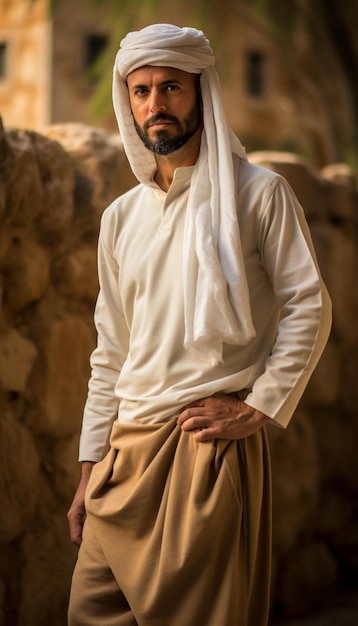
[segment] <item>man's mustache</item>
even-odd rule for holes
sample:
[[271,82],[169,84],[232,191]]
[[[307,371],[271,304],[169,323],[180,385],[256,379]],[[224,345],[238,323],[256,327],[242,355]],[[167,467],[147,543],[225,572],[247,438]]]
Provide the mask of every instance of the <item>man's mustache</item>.
[[171,122],[177,125],[179,124],[179,120],[176,117],[168,115],[164,113],[157,113],[147,120],[143,125],[143,130],[148,130],[149,127],[154,124],[158,122],[164,122],[166,121]]

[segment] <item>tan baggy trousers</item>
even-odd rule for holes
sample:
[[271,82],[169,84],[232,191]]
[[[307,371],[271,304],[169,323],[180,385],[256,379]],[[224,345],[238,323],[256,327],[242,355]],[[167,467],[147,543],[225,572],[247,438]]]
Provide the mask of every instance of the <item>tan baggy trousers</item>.
[[269,455],[265,429],[240,441],[215,440],[203,443],[195,442],[192,432],[184,432],[172,421],[164,424],[142,425],[114,423],[111,438],[111,448],[104,460],[94,466],[86,496],[87,517],[84,529],[84,536],[73,577],[69,610],[69,626],[266,626],[268,620],[271,544],[271,480]]

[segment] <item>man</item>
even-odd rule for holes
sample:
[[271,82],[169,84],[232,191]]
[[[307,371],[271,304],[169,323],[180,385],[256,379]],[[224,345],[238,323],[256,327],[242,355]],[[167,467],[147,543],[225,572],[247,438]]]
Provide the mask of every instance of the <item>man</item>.
[[265,626],[268,617],[271,537],[270,468],[265,423],[286,427],[326,343],[330,327],[330,302],[320,276],[303,212],[286,181],[276,174],[248,163],[243,147],[226,124],[212,50],[201,30],[156,24],[129,35],[122,41],[114,69],[114,106],[126,152],[140,184],[113,202],[103,215],[98,254],[100,289],[95,315],[99,343],[91,358],[92,371],[80,443],[82,477],[68,516],[72,541],[81,546],[72,584],[68,621],[71,626]]

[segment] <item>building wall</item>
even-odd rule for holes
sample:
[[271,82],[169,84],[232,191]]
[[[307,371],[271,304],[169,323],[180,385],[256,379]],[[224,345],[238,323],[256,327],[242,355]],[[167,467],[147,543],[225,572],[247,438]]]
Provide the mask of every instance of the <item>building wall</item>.
[[[226,13],[221,17],[222,25],[216,27],[213,37],[218,42],[221,32],[225,32],[225,45],[219,47],[217,64],[222,83],[224,104],[230,126],[242,137],[247,138],[251,145],[268,145],[275,146],[290,140],[300,144],[297,133],[292,134],[293,121],[295,117],[295,110],[289,94],[285,90],[285,72],[280,59],[281,51],[273,39],[272,32],[268,25],[257,16],[253,17],[250,12],[242,6],[236,8],[236,12],[230,14]],[[250,61],[254,56],[261,57],[261,86],[256,84],[256,92],[252,91],[255,69]],[[260,83],[260,75],[255,80]],[[255,72],[260,72],[258,67]],[[215,20],[216,26],[219,20]]]
[[[90,8],[87,0],[77,0],[74,4],[73,0],[62,0],[54,12],[53,21],[53,75],[51,101],[51,119],[52,123],[61,122],[89,122],[93,121],[90,108],[91,100],[96,87],[87,74],[86,49],[89,36],[109,36],[110,29],[108,15],[108,8],[110,2],[95,10]],[[104,126],[115,128],[114,114],[109,114],[110,122],[106,122],[107,115],[98,121]],[[72,19],[67,19],[70,14]]]
[[51,27],[48,16],[47,0],[0,0],[0,43],[2,47],[4,60],[3,74],[0,78],[0,112],[6,125],[24,128],[38,129],[49,123],[50,119],[49,103],[51,64]]

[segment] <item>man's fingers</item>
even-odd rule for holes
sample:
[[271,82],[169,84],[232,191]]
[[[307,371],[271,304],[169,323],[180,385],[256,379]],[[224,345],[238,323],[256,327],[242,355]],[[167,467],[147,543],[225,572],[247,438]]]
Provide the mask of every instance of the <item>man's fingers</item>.
[[213,422],[220,418],[220,415],[212,406],[209,405],[205,406],[198,406],[187,408],[179,415],[177,420],[177,424],[185,430],[191,430],[196,428],[200,428],[207,427],[213,425]]
[[212,440],[217,438],[217,434],[216,429],[210,427],[206,428],[204,427],[194,434],[194,439],[198,442],[202,443],[200,442],[212,441]]
[[190,430],[197,428],[201,428],[209,426],[209,421],[206,415],[189,415],[187,416],[183,416],[183,418],[177,422],[180,427],[185,431]]
[[82,539],[82,526],[80,527],[78,527],[75,529],[70,533],[71,543],[79,547],[81,545]]
[[79,518],[75,519],[69,519],[70,537],[72,543],[78,546],[81,544],[82,540],[83,523],[83,519],[82,516],[79,520]]
[[85,516],[85,510],[83,506],[77,506],[73,505],[70,509],[67,515],[68,523],[69,523],[70,539],[72,543],[78,546],[82,543],[82,533]]
[[204,415],[204,411],[205,411],[204,407],[197,406],[193,407],[186,407],[180,414],[177,421],[178,425],[183,425],[187,420],[196,418]]

